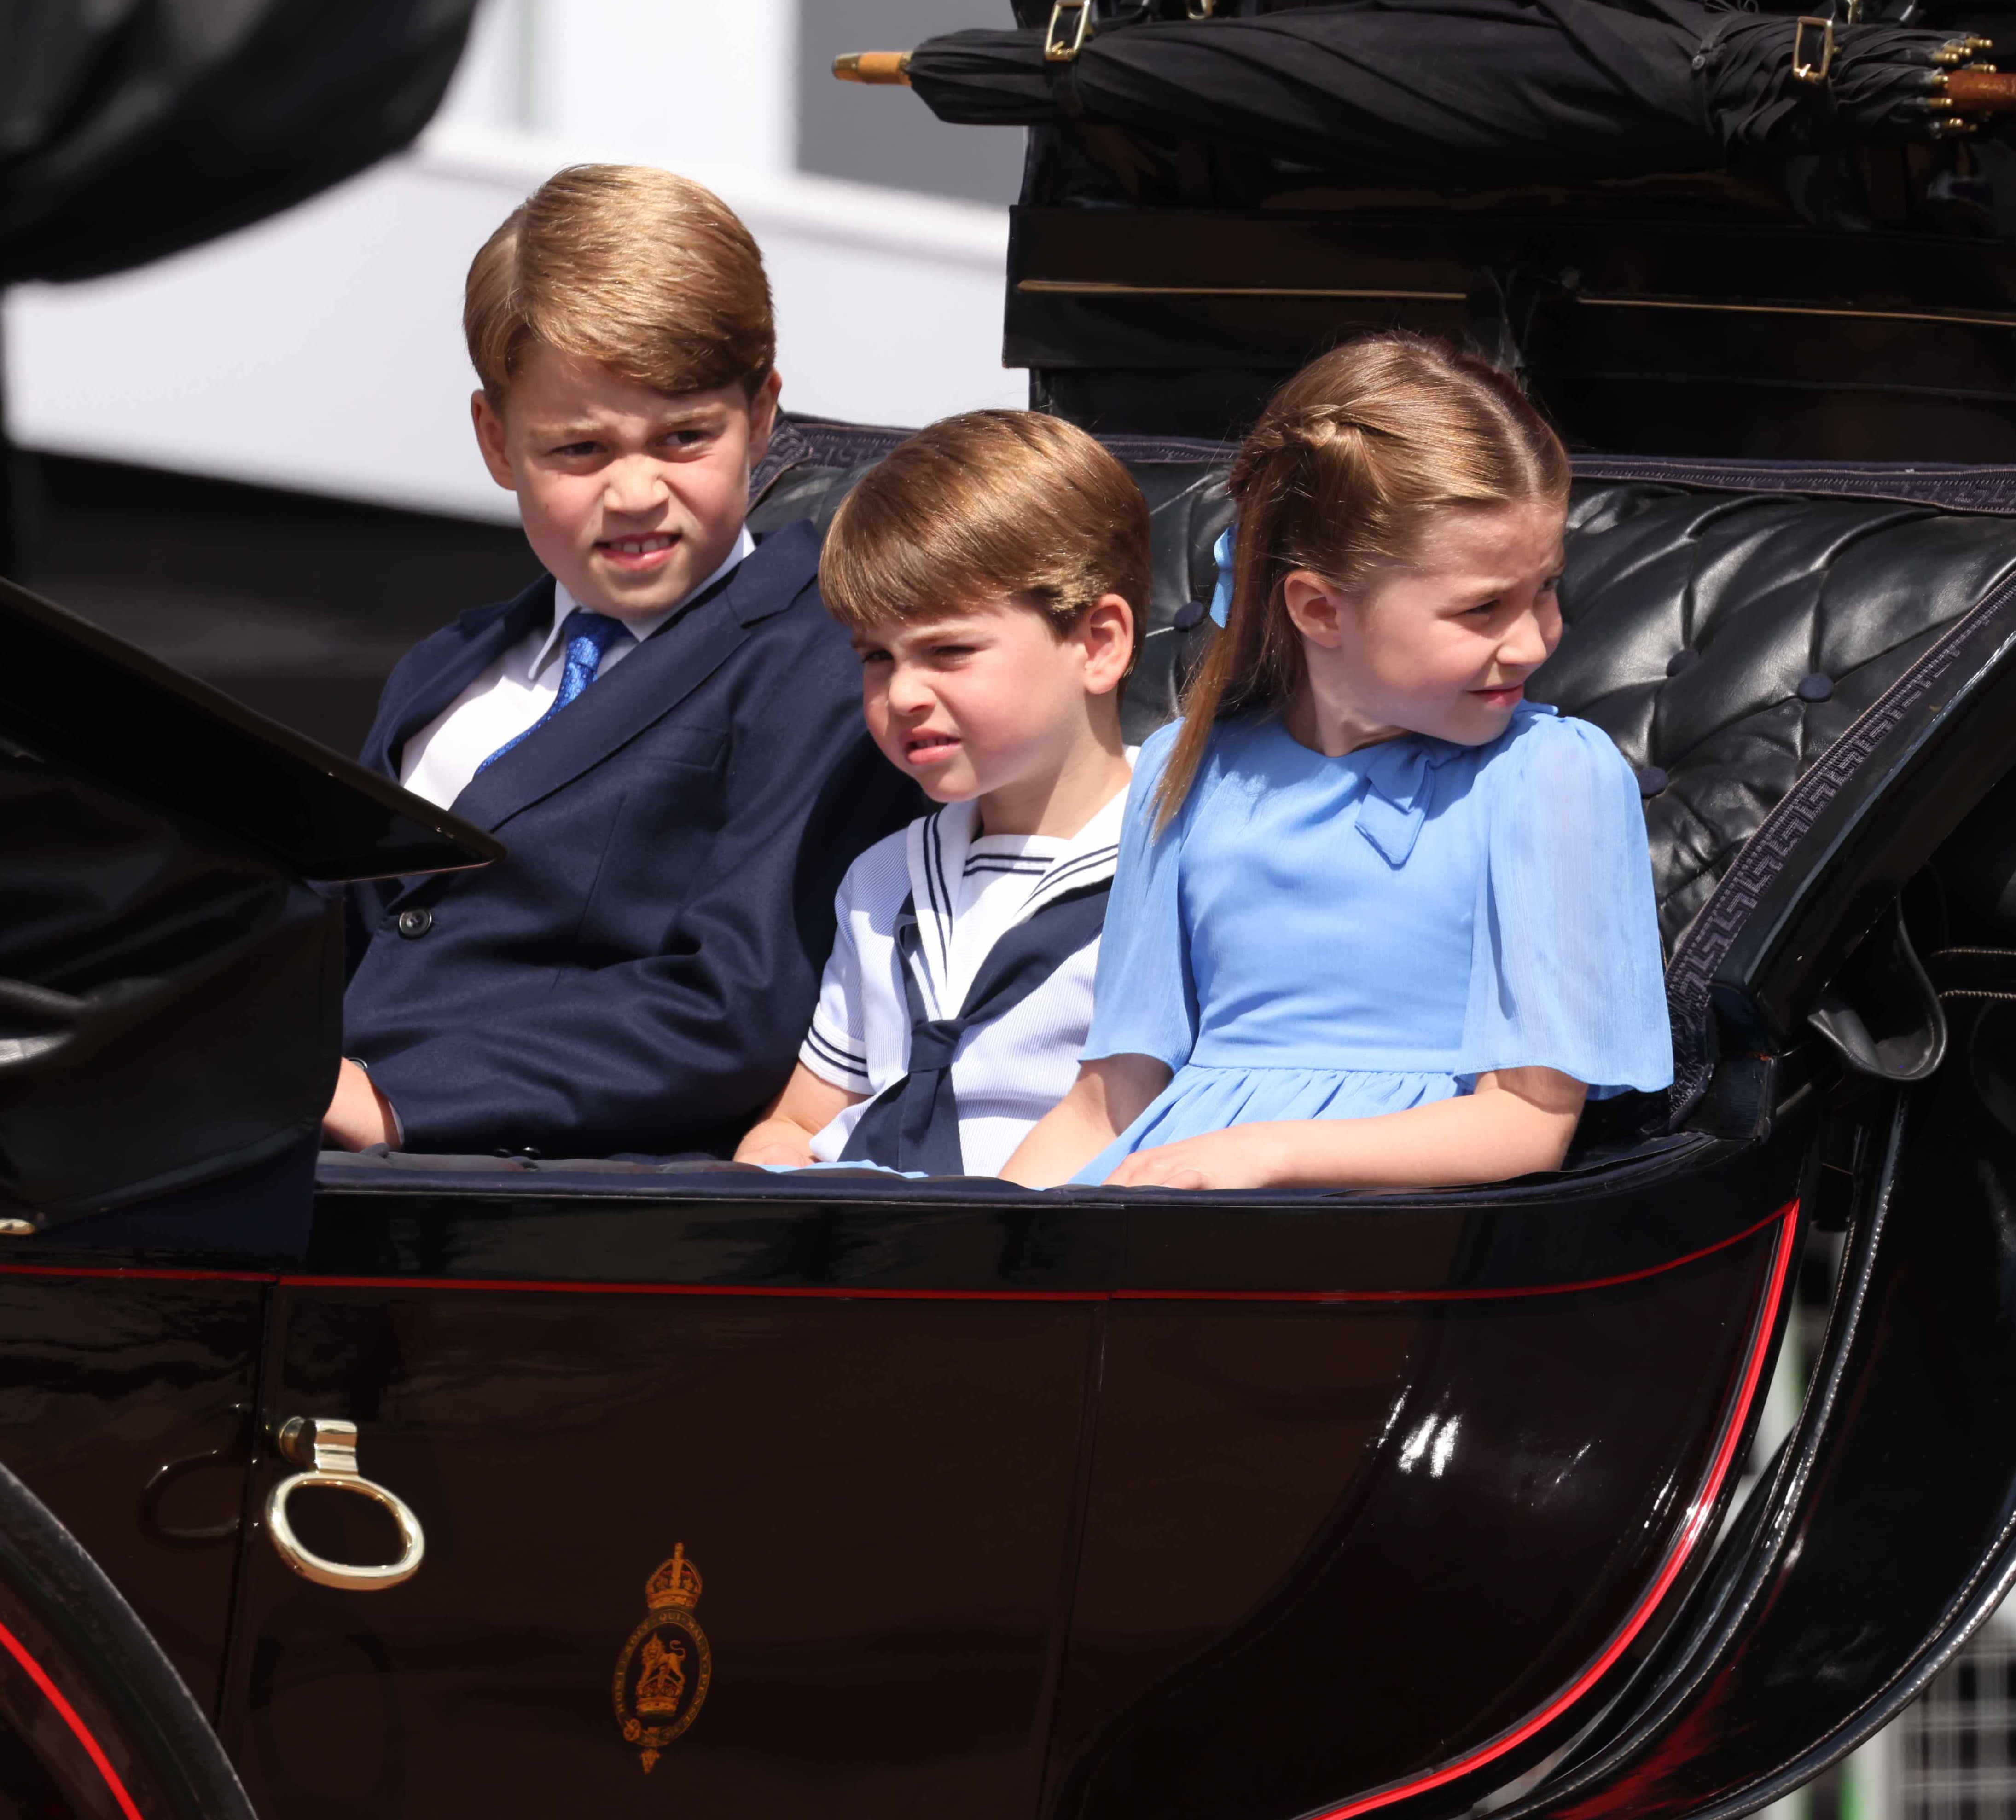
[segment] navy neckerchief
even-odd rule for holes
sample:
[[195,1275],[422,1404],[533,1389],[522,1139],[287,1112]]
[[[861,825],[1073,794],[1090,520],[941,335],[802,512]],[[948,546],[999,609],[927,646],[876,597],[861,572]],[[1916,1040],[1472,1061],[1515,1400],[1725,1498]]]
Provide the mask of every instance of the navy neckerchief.
[[852,1129],[840,1160],[869,1160],[902,1171],[953,1176],[965,1173],[957,1101],[949,1070],[959,1042],[968,1030],[1002,1017],[1046,981],[1060,965],[1099,937],[1105,919],[1111,878],[1054,898],[1006,932],[989,950],[956,1017],[931,1019],[917,976],[919,930],[913,897],[906,897],[895,929],[899,966],[912,1026],[908,1073],[873,1100]]

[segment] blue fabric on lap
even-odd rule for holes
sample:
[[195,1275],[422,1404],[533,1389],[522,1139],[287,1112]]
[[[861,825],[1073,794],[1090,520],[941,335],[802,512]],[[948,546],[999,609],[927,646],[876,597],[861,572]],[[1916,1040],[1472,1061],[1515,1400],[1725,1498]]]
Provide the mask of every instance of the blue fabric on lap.
[[1154,796],[1177,729],[1151,738],[1137,763],[1102,950],[1086,1059],[1128,1052],[1156,1056],[1175,1071],[1168,1087],[1132,1126],[1073,1179],[1095,1184],[1133,1150],[1256,1120],[1372,1116],[1470,1092],[1481,1073],[1545,1065],[1587,1083],[1595,1097],[1669,1085],[1672,1060],[1648,847],[1636,779],[1609,738],[1594,726],[1523,703],[1499,739],[1475,748],[1410,735],[1333,759],[1298,744],[1274,717],[1229,725],[1215,733],[1189,800],[1164,836],[1154,834]]

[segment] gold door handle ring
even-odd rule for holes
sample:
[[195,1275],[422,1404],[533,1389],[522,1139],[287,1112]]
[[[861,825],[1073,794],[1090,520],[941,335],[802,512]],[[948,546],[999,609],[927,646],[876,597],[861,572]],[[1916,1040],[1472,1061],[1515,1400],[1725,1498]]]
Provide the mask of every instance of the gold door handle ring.
[[[412,1510],[394,1492],[360,1475],[356,1465],[357,1429],[344,1420],[292,1417],[281,1426],[275,1437],[282,1456],[305,1469],[281,1480],[270,1492],[265,1507],[265,1523],[275,1551],[293,1572],[315,1583],[344,1591],[384,1590],[412,1578],[423,1563],[426,1544],[421,1526]],[[322,1487],[359,1494],[378,1504],[391,1515],[401,1535],[401,1552],[398,1560],[387,1565],[357,1565],[333,1562],[313,1552],[301,1542],[288,1520],[286,1505],[293,1492],[304,1487]]]

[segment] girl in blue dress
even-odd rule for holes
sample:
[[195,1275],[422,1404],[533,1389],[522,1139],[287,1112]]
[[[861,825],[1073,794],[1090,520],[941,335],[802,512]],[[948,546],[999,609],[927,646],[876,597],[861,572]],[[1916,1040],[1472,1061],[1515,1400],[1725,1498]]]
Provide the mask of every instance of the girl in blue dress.
[[1235,552],[1221,543],[1220,635],[1186,699],[1184,718],[1148,741],[1136,765],[1096,978],[1094,1014],[1076,1085],[1028,1136],[1003,1173],[1015,1182],[1230,1189],[1443,1185],[1491,1182],[1559,1166],[1586,1097],[1668,1085],[1672,1055],[1647,835],[1634,775],[1605,733],[1524,700],[1524,682],[1555,648],[1569,466],[1561,443],[1514,385],[1484,364],[1420,338],[1383,335],[1345,345],[1315,362],[1278,392],[1240,450],[1229,483],[1239,513]]

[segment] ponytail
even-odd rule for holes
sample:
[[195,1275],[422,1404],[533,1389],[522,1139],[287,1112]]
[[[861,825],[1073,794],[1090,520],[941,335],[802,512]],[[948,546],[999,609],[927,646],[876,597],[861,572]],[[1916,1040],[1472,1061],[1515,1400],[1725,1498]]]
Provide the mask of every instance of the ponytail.
[[1188,797],[1218,724],[1244,714],[1282,711],[1307,678],[1303,640],[1286,610],[1283,582],[1298,569],[1312,570],[1346,592],[1363,586],[1377,570],[1410,561],[1437,507],[1566,499],[1571,474],[1565,451],[1554,433],[1510,379],[1478,360],[1424,337],[1394,333],[1362,338],[1331,351],[1286,383],[1271,399],[1238,451],[1227,484],[1239,513],[1230,613],[1182,698],[1183,726],[1155,794],[1157,831],[1165,829]]

